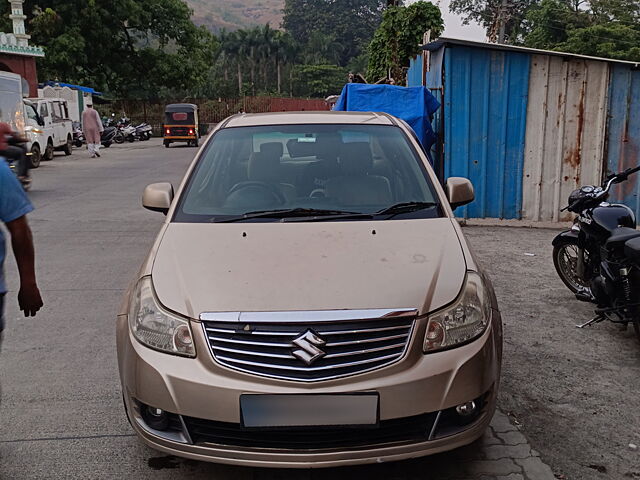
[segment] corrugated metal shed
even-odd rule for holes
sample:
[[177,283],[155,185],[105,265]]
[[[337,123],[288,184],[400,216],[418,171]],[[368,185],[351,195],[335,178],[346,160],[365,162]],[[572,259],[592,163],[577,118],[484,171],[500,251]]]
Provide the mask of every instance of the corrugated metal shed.
[[599,184],[602,177],[602,161],[605,141],[608,71],[608,63],[581,59],[572,59],[547,55],[532,55],[529,85],[529,103],[527,109],[527,125],[523,185],[523,218],[536,221],[550,221],[569,220],[573,215],[569,212],[561,212],[571,192],[583,184]]
[[523,160],[529,67],[529,55],[519,53],[479,49],[462,46],[454,46],[445,50],[444,73],[444,177],[461,176],[469,178],[475,186],[476,201],[455,214],[469,217],[520,218]]
[[[615,65],[611,70],[611,79],[609,93],[609,115],[607,153],[607,167],[610,172],[618,172],[640,164],[640,70],[633,70],[625,66]],[[626,182],[615,187],[612,198],[625,204],[635,209],[636,216],[640,218],[640,175],[636,174]]]
[[[457,175],[470,177],[476,188],[476,202],[456,214],[469,217],[524,218],[537,221],[567,220],[573,215],[561,211],[571,191],[583,184],[600,184],[605,170],[618,171],[640,164],[640,64],[636,63],[550,51],[445,38],[441,38],[422,47],[430,53],[426,86],[443,91],[442,121],[436,127],[443,150],[442,158],[444,177]],[[632,206],[640,217],[640,175],[616,189],[613,198]],[[422,65],[420,56],[412,65],[409,74],[410,86],[422,81]]]

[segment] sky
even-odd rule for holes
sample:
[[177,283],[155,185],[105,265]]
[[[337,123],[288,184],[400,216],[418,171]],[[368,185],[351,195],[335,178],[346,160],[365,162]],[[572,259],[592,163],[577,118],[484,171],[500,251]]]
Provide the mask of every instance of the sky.
[[[486,35],[484,30],[479,24],[475,23],[468,25],[462,25],[462,22],[459,16],[449,12],[449,0],[433,1],[440,7],[445,23],[445,29],[442,36],[469,40],[482,41],[486,41]],[[410,4],[418,0],[408,0],[405,4]]]

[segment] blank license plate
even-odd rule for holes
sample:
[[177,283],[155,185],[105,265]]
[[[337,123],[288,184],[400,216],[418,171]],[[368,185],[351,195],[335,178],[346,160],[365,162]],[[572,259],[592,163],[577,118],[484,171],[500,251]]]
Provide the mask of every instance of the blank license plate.
[[321,395],[268,395],[248,394],[240,396],[240,403],[243,427],[283,427],[316,426],[369,425],[376,425],[378,421],[378,408],[379,398],[377,393],[367,394]]

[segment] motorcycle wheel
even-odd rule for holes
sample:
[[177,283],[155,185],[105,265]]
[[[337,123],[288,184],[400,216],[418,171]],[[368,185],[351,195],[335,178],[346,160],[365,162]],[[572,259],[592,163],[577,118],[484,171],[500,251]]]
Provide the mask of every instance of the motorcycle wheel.
[[124,143],[125,139],[123,134],[120,131],[114,138],[115,143],[120,144]]
[[568,240],[562,244],[554,247],[553,252],[553,260],[556,271],[563,282],[574,294],[580,292],[591,293],[590,285],[584,279],[580,278],[577,271],[577,267],[579,247],[575,241]]
[[82,147],[83,143],[79,140],[76,140],[74,141],[74,145],[77,149],[78,148]]
[[127,140],[131,143],[133,143],[135,141],[135,137],[133,135],[129,135],[127,138]]
[[638,319],[636,319],[633,323],[633,327],[638,341],[640,344],[640,318]]

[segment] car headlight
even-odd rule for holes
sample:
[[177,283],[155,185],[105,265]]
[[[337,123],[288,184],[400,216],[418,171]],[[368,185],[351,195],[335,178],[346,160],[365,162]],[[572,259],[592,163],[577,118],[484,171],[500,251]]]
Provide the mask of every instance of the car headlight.
[[468,271],[465,284],[460,295],[454,304],[430,315],[424,342],[424,352],[426,353],[451,347],[465,343],[481,335],[485,330],[491,318],[491,302],[488,291],[479,273]]
[[152,284],[151,277],[144,277],[138,283],[132,298],[128,317],[130,329],[137,340],[143,344],[152,348],[173,354],[194,357],[195,349],[190,328],[189,321],[167,311],[157,301]]

